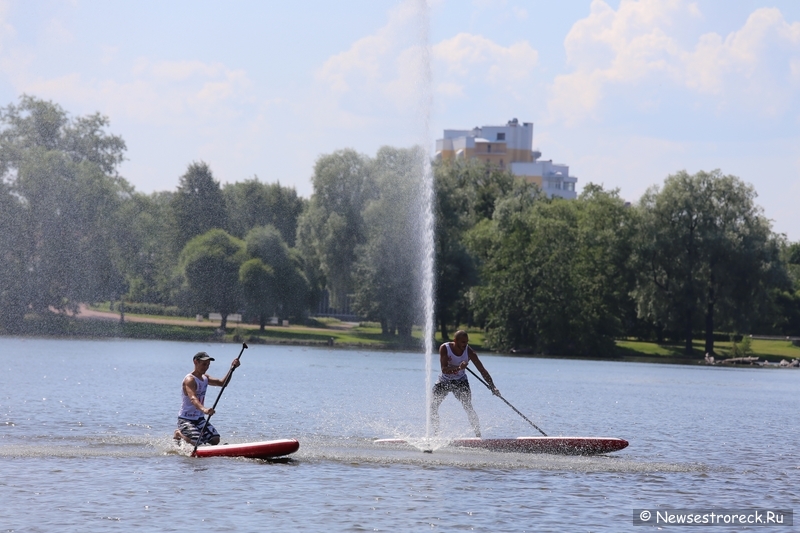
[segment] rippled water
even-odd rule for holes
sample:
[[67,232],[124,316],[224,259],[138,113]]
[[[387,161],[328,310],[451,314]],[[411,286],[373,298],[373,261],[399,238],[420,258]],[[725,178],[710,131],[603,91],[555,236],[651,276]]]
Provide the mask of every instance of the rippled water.
[[[373,438],[424,436],[425,371],[422,354],[253,346],[247,350],[212,419],[226,443],[296,437],[302,446],[288,463],[225,458],[193,459],[176,450],[171,443],[182,377],[192,369],[191,355],[204,349],[217,358],[209,373],[222,377],[240,346],[148,341],[79,341],[0,338],[0,531],[264,531],[270,530],[401,531],[438,530],[517,531],[632,531],[632,509],[648,507],[691,508],[800,507],[800,461],[797,456],[800,371],[784,369],[737,369],[481,356],[505,398],[550,435],[622,437],[630,442],[628,449],[601,457],[568,457],[441,448],[428,455],[409,448],[374,445]],[[487,438],[537,435],[536,431],[473,379],[473,399]],[[465,413],[451,395],[442,406],[442,427],[445,437],[471,436]],[[207,404],[212,404],[220,389],[211,387]]]

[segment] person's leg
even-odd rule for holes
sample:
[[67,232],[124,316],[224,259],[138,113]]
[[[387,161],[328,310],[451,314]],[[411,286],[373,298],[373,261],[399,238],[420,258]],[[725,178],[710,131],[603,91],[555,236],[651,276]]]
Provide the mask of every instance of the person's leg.
[[436,383],[433,388],[430,417],[431,419],[431,428],[435,437],[439,432],[439,418],[438,411],[441,404],[447,395],[448,391],[445,383]]
[[191,445],[211,444],[216,446],[220,441],[220,437],[216,429],[209,423],[205,425],[202,438],[198,439],[201,430],[206,420],[202,418],[196,421],[183,419],[178,418],[178,428],[173,437],[179,437]]
[[175,439],[181,439],[191,445],[195,443],[199,434],[199,430],[193,422],[189,420],[179,418],[174,436]]
[[464,381],[463,384],[459,382],[459,386],[453,391],[455,396],[462,404],[468,416],[469,421],[476,435],[476,437],[481,438],[481,433],[479,420],[478,416],[473,407],[471,401],[471,391],[468,382]]
[[218,445],[220,442],[220,435],[211,423],[207,423],[203,432],[203,438],[200,440],[205,444]]

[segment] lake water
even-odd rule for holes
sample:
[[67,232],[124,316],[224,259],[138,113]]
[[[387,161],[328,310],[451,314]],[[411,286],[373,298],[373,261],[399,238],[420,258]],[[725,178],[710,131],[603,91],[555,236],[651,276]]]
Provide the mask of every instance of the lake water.
[[[572,457],[499,453],[442,447],[427,455],[417,450],[372,444],[374,438],[425,436],[425,366],[422,354],[272,346],[250,346],[211,419],[226,443],[296,437],[302,445],[291,461],[281,463],[229,458],[195,459],[176,451],[171,440],[178,408],[181,380],[192,368],[191,355],[203,349],[216,358],[209,372],[221,378],[242,346],[150,341],[91,341],[0,338],[0,532],[217,531],[621,531],[647,528],[631,524],[633,508],[707,509],[760,508],[800,509],[798,427],[800,370],[746,369],[519,358],[486,354],[480,355],[504,397],[550,435],[622,437],[631,443],[627,449],[603,457]],[[472,377],[473,400],[487,438],[539,434]],[[471,437],[467,417],[451,394],[440,409],[444,437]],[[220,389],[210,387],[206,403],[211,406]]]

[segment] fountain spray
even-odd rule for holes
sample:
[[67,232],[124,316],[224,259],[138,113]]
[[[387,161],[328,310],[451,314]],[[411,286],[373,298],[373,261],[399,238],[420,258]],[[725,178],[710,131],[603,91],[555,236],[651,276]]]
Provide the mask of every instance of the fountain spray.
[[426,419],[426,438],[430,438],[431,424],[430,407],[432,400],[432,386],[431,379],[433,358],[434,330],[434,260],[435,254],[434,245],[434,184],[430,153],[430,136],[429,125],[432,103],[432,80],[429,35],[430,20],[427,0],[416,0],[418,19],[418,40],[420,52],[419,71],[419,116],[421,120],[421,152],[420,170],[422,177],[422,234],[421,238],[422,282],[422,294],[424,316],[423,339],[425,355]]

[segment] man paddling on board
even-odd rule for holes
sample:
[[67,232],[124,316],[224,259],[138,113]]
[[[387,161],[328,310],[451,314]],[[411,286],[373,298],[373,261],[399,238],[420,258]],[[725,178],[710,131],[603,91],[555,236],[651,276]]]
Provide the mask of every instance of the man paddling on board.
[[[220,437],[217,431],[210,423],[206,423],[204,414],[210,416],[214,414],[214,409],[205,407],[204,402],[207,385],[221,386],[225,384],[234,368],[241,364],[238,358],[234,359],[227,375],[222,379],[215,378],[206,374],[211,362],[215,360],[205,352],[198,352],[193,358],[194,370],[184,378],[181,388],[182,403],[178,418],[178,429],[175,430],[174,438],[179,444],[181,439],[194,446],[195,443],[216,445],[220,443]],[[198,436],[205,423],[203,434],[198,443]]]
[[461,329],[454,335],[454,341],[441,344],[439,352],[442,372],[433,388],[433,395],[431,407],[431,419],[434,435],[439,433],[439,423],[438,408],[450,391],[462,403],[477,437],[481,437],[479,420],[471,402],[471,391],[465,370],[471,360],[491,387],[493,394],[499,395],[499,391],[494,385],[491,377],[482,364],[477,354],[468,344],[468,334]]

